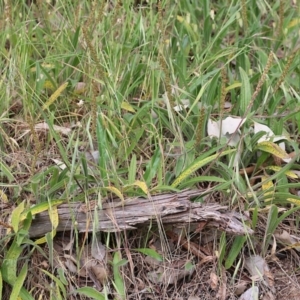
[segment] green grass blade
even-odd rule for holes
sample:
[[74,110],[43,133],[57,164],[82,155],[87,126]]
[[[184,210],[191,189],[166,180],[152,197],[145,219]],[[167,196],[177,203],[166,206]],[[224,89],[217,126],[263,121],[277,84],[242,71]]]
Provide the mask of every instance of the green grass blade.
[[1,269],[0,267],[0,295],[2,295],[3,285],[3,281]]
[[9,169],[9,168],[2,160],[1,158],[0,163],[0,176],[3,176],[7,178],[9,182],[13,182],[15,180],[14,176]]
[[160,166],[161,162],[161,155],[160,150],[161,149],[157,148],[152,157],[149,163],[147,164],[145,173],[144,175],[144,179],[148,187],[152,184],[150,183],[157,173],[158,167]]
[[269,243],[271,239],[273,234],[279,223],[278,213],[278,209],[277,206],[273,205],[270,208],[268,215],[267,224],[267,226],[265,232],[263,244],[263,255],[264,257],[269,246]]

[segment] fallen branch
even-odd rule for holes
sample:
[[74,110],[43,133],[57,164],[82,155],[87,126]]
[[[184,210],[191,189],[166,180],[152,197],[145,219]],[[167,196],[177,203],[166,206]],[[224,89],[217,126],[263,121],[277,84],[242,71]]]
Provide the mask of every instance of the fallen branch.
[[[103,203],[101,208],[98,206],[96,201],[91,201],[87,204],[79,203],[71,203],[58,206],[59,224],[56,230],[58,232],[74,230],[81,232],[104,231],[114,232],[129,229],[136,229],[136,225],[154,223],[158,221],[163,224],[174,224],[178,225],[190,223],[206,222],[206,226],[211,227],[237,235],[250,234],[254,232],[242,222],[244,218],[241,214],[228,212],[227,207],[215,204],[204,204],[191,202],[190,199],[203,193],[201,190],[185,190],[180,193],[155,195],[148,199],[140,197],[132,198],[125,200],[124,203],[117,202]],[[48,212],[44,212],[37,215],[33,221],[30,230],[30,237],[34,238],[39,237],[44,235],[52,230],[52,225],[50,221]]]

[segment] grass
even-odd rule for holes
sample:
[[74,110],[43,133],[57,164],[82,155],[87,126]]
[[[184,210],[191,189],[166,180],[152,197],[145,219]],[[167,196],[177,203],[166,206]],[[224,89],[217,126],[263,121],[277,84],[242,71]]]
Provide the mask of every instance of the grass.
[[[6,0],[0,4],[1,65],[0,94],[0,144],[1,150],[0,173],[1,221],[10,231],[2,231],[0,256],[1,266],[0,287],[3,292],[3,299],[19,295],[23,299],[33,299],[39,293],[49,299],[70,299],[76,289],[81,298],[109,299],[111,294],[117,299],[128,299],[133,293],[129,282],[133,277],[123,269],[141,268],[144,256],[136,254],[130,244],[139,249],[150,248],[149,241],[156,233],[153,228],[148,228],[147,239],[138,233],[135,240],[125,234],[102,234],[102,241],[113,254],[109,260],[113,270],[110,283],[101,288],[82,289],[84,285],[79,279],[74,283],[67,267],[58,268],[54,262],[55,244],[54,231],[41,240],[41,246],[28,238],[32,215],[21,216],[30,206],[40,204],[43,210],[49,209],[54,229],[58,222],[54,207],[50,211],[48,204],[55,200],[88,202],[91,198],[100,202],[112,193],[119,198],[192,188],[207,188],[209,192],[206,198],[228,206],[230,210],[247,212],[255,237],[234,237],[228,235],[216,236],[214,244],[208,244],[212,252],[219,251],[218,264],[206,268],[217,275],[221,283],[225,268],[232,278],[226,292],[234,298],[235,278],[244,273],[241,263],[244,255],[256,254],[266,258],[280,250],[272,239],[278,228],[288,228],[290,235],[298,236],[299,178],[298,150],[300,118],[299,3],[290,4],[284,1],[204,1],[200,4],[196,1],[94,1],[57,1],[52,5],[39,1]],[[231,133],[223,134],[220,127],[215,137],[208,136],[207,129],[209,121],[225,120],[229,116],[244,118]],[[277,136],[284,136],[285,151],[278,147],[279,142],[273,139],[259,143],[266,133],[262,130],[255,131],[253,126],[258,123],[267,126]],[[75,269],[79,269],[79,260],[84,244],[79,234],[75,235]],[[39,287],[28,265],[30,260],[45,285]],[[165,284],[161,297],[175,297]],[[47,267],[42,268],[35,264],[38,260],[46,262]],[[287,164],[281,160],[293,155],[293,160]],[[211,288],[210,292],[213,300],[218,290]],[[178,286],[178,294],[184,297],[185,292]],[[155,288],[147,286],[149,292],[155,295]],[[293,249],[297,243],[286,242]],[[158,256],[146,251],[146,256]],[[229,145],[237,138],[235,146]],[[187,260],[189,253],[184,251]]]

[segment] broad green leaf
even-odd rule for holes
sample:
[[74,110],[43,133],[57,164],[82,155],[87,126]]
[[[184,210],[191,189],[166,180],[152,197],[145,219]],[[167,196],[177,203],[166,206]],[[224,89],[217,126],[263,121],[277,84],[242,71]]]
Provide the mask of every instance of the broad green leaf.
[[65,200],[61,200],[57,199],[59,200],[51,200],[47,202],[43,202],[36,205],[27,210],[23,213],[22,213],[21,217],[21,221],[25,219],[29,211],[33,216],[39,213],[43,212],[47,210],[49,210],[50,207],[54,207],[59,205],[65,202],[63,201]]
[[128,102],[124,101],[121,103],[121,108],[125,110],[130,112],[135,113],[135,110],[134,109]]
[[149,192],[149,191],[147,186],[145,182],[137,180],[133,183],[128,185],[126,185],[126,187],[135,186],[139,187],[147,196]]
[[18,232],[19,224],[21,220],[21,217],[20,217],[24,210],[25,204],[23,200],[13,211],[11,217],[11,223],[15,233],[17,233]]
[[179,175],[172,184],[171,186],[173,187],[177,187],[180,183],[192,174],[201,167],[205,165],[218,158],[233,152],[236,150],[234,149],[229,149],[231,150],[226,150],[208,157],[204,158],[200,157],[194,162],[184,171]]
[[27,269],[27,263],[25,263],[22,268],[20,272],[13,285],[13,288],[10,296],[10,300],[13,300],[18,299],[20,293],[23,286],[24,280],[26,279],[28,267]]
[[4,258],[3,261],[1,268],[2,272],[3,279],[8,283],[13,284],[17,278],[16,273],[17,275],[17,264],[19,257],[21,254],[23,249],[17,242],[17,238],[16,236]]
[[265,152],[269,153],[276,156],[277,157],[282,159],[286,159],[289,158],[288,154],[275,143],[268,141],[263,141],[265,142],[258,143],[256,147],[256,149],[261,150]]
[[241,78],[242,86],[241,85],[240,103],[239,102],[240,111],[241,115],[244,115],[250,103],[251,97],[251,90],[250,85],[249,78],[245,71],[240,67],[239,66],[239,70]]
[[59,219],[58,210],[56,206],[52,206],[49,210],[49,216],[53,229],[56,229],[59,223]]
[[[56,234],[56,229],[59,223],[59,218],[58,211],[56,206],[53,206],[48,210],[49,216],[52,226],[53,230],[50,232],[46,234],[46,236],[36,240],[35,243],[36,244],[38,245],[41,244],[48,242],[48,246],[55,236]],[[50,252],[51,254],[51,251]]]
[[125,199],[124,201],[124,197],[120,190],[115,187],[111,186],[107,186],[109,187],[105,187],[102,189],[109,191],[113,193],[118,197],[120,198],[123,203],[124,203]]
[[163,261],[163,257],[153,249],[147,248],[137,248],[139,249],[134,249],[137,251],[142,253],[155,259],[159,261]]
[[[290,162],[283,167],[282,168],[279,172],[277,172],[270,176],[267,180],[275,180],[279,178],[285,172],[290,169],[292,164],[294,163],[297,158],[298,157],[294,157],[291,162]],[[256,184],[251,188],[254,190],[256,190],[263,184],[260,182]],[[276,199],[278,195],[277,193],[276,193],[275,194]],[[268,154],[264,152],[263,154]]]
[[[298,179],[298,175],[294,172],[291,170],[287,170],[289,171],[285,171],[284,174],[289,177],[294,179]],[[267,170],[271,170],[275,172],[279,172],[282,168],[283,167],[275,166],[268,166],[264,168]]]
[[98,292],[95,288],[89,287],[83,287],[78,289],[73,293],[77,293],[84,296],[97,300],[106,300],[106,298],[103,293]]
[[292,197],[289,197],[288,199],[287,197],[287,201],[294,204],[298,206],[300,206],[300,200]]
[[240,252],[246,241],[246,236],[237,236],[234,241],[227,258],[225,262],[225,268],[228,269],[232,266],[237,257],[240,253]]
[[38,245],[40,245],[46,243],[47,241],[46,237],[41,237],[43,238],[40,238],[36,240],[35,239],[35,244]]

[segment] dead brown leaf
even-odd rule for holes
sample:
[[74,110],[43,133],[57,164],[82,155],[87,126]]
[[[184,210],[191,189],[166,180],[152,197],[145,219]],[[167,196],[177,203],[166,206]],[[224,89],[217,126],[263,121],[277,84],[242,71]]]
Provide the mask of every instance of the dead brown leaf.
[[222,274],[220,280],[221,278],[221,282],[220,283],[218,292],[216,296],[217,299],[224,300],[226,299],[227,281],[227,277],[225,268],[223,266],[222,269]]
[[210,286],[212,290],[216,290],[218,286],[218,281],[219,283],[218,276],[213,272],[211,272],[210,275]]

